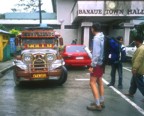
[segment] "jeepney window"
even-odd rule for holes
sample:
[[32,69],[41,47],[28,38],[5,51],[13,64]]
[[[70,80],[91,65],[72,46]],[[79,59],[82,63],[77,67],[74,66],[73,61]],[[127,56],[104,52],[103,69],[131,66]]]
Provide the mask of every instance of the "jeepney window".
[[22,42],[24,44],[54,44],[54,39],[23,39]]

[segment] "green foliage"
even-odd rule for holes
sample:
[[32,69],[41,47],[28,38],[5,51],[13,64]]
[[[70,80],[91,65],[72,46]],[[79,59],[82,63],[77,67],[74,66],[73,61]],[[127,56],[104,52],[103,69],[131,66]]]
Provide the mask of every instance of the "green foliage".
[[135,26],[135,29],[131,30],[130,35],[131,39],[133,39],[136,35],[140,35],[144,37],[144,23],[140,23],[140,25]]
[[5,26],[0,24],[0,28],[1,30],[5,30],[6,32],[7,28]]
[[133,39],[137,34],[137,30],[135,29],[133,30],[131,30],[130,33],[130,38]]
[[144,36],[144,23],[139,23],[141,24],[135,27],[137,31],[137,35],[138,34],[142,36]]
[[[19,2],[17,5],[16,3],[16,7],[12,9],[10,9],[14,12],[19,12],[17,11],[22,12],[24,12],[22,11],[27,12],[34,12],[39,11],[39,7],[38,9],[39,5],[39,0],[19,0]],[[41,3],[41,5],[42,5],[42,4]]]
[[16,36],[21,33],[19,32],[21,31],[14,29],[13,29],[9,31],[10,33]]

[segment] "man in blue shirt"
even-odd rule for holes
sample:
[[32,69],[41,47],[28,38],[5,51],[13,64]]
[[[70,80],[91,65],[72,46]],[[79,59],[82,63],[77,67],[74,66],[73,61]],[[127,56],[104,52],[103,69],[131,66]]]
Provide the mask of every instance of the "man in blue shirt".
[[119,79],[118,84],[118,88],[121,89],[122,89],[123,85],[122,84],[123,75],[121,74],[123,74],[122,67],[122,63],[124,59],[123,58],[125,54],[125,48],[122,43],[123,41],[123,37],[119,36],[116,38],[116,41],[114,38],[110,40],[110,55],[111,71],[111,80],[110,84],[107,85],[110,86],[114,86],[115,84],[116,69],[118,71]]

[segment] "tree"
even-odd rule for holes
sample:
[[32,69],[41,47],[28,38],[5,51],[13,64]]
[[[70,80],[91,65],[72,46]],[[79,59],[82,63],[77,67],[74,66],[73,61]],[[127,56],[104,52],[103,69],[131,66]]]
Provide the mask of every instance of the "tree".
[[133,30],[131,30],[130,35],[131,40],[133,40],[133,38],[137,35],[142,35],[140,36],[144,37],[144,23],[140,23],[138,26],[137,24]]
[[[19,3],[15,5],[15,8],[10,9],[14,12],[34,12],[39,11],[39,0],[19,0]],[[42,6],[42,3],[41,4]]]
[[16,36],[21,33],[19,32],[21,31],[14,29],[13,29],[9,31],[10,33]]
[[142,35],[140,36],[144,36],[144,23],[141,23],[137,26],[135,26],[136,31],[137,29],[137,34]]
[[5,30],[6,32],[7,28],[5,26],[0,24],[0,29]]

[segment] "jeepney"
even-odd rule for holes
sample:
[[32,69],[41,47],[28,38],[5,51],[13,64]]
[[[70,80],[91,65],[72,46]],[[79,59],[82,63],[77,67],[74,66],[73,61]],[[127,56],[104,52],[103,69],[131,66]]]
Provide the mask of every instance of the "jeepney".
[[41,80],[45,81],[47,80],[51,80],[61,85],[66,82],[67,78],[67,70],[64,65],[65,63],[59,52],[59,48],[63,45],[63,39],[61,36],[61,35],[51,28],[47,27],[38,27],[34,28],[27,28],[22,31],[21,34],[16,37],[16,44],[19,49],[20,53],[19,51],[20,54],[16,55],[16,57],[13,63],[14,67],[13,73],[14,81],[16,85],[17,86],[21,84],[22,82],[27,81],[37,81]]

